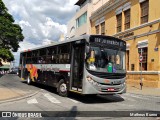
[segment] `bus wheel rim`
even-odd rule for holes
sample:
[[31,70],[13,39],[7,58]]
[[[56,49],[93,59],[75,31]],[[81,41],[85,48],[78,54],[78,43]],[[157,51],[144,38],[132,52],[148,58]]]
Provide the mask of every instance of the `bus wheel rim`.
[[65,83],[64,83],[60,85],[60,91],[62,92],[66,92],[66,88],[67,90],[66,85]]

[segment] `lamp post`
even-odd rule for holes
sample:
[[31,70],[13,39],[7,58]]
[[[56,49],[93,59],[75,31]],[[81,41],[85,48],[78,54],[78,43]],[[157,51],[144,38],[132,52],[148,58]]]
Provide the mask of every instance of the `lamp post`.
[[142,81],[142,62],[143,58],[142,53],[143,52],[141,47],[140,51],[140,55],[139,59],[140,63],[140,68],[141,72],[140,77],[140,85],[142,91],[143,82]]

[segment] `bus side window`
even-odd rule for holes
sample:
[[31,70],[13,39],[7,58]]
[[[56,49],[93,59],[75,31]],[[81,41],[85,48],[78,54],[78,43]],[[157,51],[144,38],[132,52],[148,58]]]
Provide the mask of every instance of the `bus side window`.
[[45,64],[46,63],[46,59],[47,49],[45,48],[43,49],[41,49],[40,52],[40,60],[42,64]]
[[34,52],[33,50],[32,56],[32,60],[33,64],[37,64],[38,54],[39,56],[38,51],[39,50],[35,50]]
[[52,46],[51,53],[51,64],[56,64],[58,59],[57,56],[57,47],[55,45],[53,48]]
[[68,47],[68,44],[64,44],[66,45],[60,46],[58,48],[58,62],[61,64],[67,64],[69,62],[69,58],[66,56],[68,56],[67,53],[68,55],[70,51],[70,47]]
[[29,51],[27,53],[26,63],[29,64],[33,63],[32,62],[32,53],[33,52]]
[[51,57],[51,63],[54,64],[56,63],[56,57],[57,56],[53,55]]
[[61,53],[59,56],[59,63],[63,63],[63,55]]
[[70,59],[70,55],[68,54],[66,54],[66,63],[69,63]]
[[46,63],[49,64],[51,63],[51,59],[52,55],[51,57],[52,53],[52,48],[50,47],[46,49],[47,53],[46,58]]

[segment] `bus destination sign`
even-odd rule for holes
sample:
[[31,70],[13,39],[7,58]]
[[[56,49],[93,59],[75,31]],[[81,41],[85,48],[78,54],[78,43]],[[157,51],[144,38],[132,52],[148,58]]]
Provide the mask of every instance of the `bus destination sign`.
[[123,41],[115,38],[109,37],[105,37],[91,36],[90,38],[90,42],[93,43],[105,44],[108,45],[116,47],[121,47],[123,49],[127,48],[126,47],[126,43]]

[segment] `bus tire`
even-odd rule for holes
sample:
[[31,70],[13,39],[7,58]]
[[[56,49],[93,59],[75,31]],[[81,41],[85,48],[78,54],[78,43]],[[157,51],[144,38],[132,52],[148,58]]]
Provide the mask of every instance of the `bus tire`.
[[32,79],[31,81],[30,75],[28,75],[27,80],[27,84],[30,85],[32,84]]
[[59,82],[57,90],[59,95],[64,97],[68,96],[68,92],[66,83],[65,83],[64,79],[61,79]]

